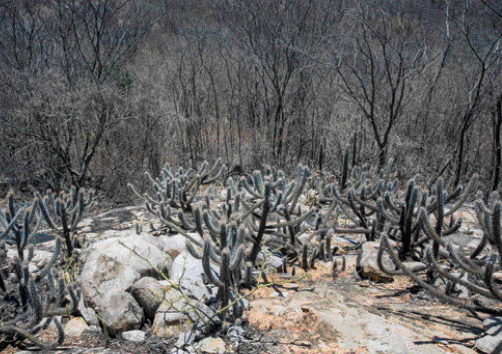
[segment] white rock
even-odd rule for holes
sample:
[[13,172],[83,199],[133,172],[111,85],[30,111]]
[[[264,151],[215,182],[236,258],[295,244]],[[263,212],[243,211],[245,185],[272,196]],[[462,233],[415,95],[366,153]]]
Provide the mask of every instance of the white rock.
[[[171,275],[170,280],[177,285],[179,283],[181,287],[200,300],[210,297],[211,293],[207,286],[204,284],[202,276],[204,272],[202,261],[195,258],[185,252],[183,252],[176,257],[171,268]],[[211,265],[218,275],[219,267],[213,264]],[[209,286],[213,288],[215,287]]]
[[138,330],[134,330],[132,331],[128,331],[124,332],[121,334],[122,338],[129,341],[141,343],[142,342],[145,340],[145,332],[143,331]]
[[[172,236],[160,236],[159,239],[163,244],[162,248],[164,252],[168,253],[170,251],[176,251],[181,252],[186,250],[186,241],[188,238],[180,234]],[[191,237],[198,241],[202,244],[202,239],[198,233],[188,233]]]
[[223,340],[219,338],[207,337],[194,346],[202,353],[222,354],[225,353],[226,349],[226,345],[224,341]]
[[85,320],[81,317],[75,317],[70,320],[64,327],[65,335],[79,337],[77,336],[81,336],[84,331],[88,330],[89,327]]
[[188,297],[184,297],[177,289],[170,289],[164,296],[164,300],[156,312],[154,321],[152,327],[152,332],[158,337],[169,337],[174,335],[178,335],[188,330],[194,323],[198,323],[201,318],[207,321],[214,315],[214,311],[196,299]]
[[483,326],[485,330],[485,335],[477,339],[475,343],[475,347],[479,350],[484,353],[497,353],[501,351],[502,347],[502,317],[491,317],[483,321]]
[[126,237],[116,237],[98,242],[92,245],[82,254],[81,260],[84,264],[101,254],[105,254],[124,264],[126,264],[133,268],[143,276],[148,275],[158,276],[153,267],[155,267],[161,271],[168,273],[172,262],[171,258],[151,242],[158,242],[149,235],[133,235]]
[[121,333],[132,330],[139,329],[143,322],[144,315],[143,310],[133,297],[127,292],[120,290],[116,290],[106,295],[102,301],[103,307],[98,309],[98,314],[107,330],[110,335],[115,336]]
[[96,256],[86,263],[78,280],[87,303],[94,308],[98,308],[103,307],[102,299],[109,293],[115,290],[128,290],[135,282],[141,278],[141,274],[131,267],[118,261],[115,259],[104,254],[96,254]]
[[144,277],[134,283],[131,289],[131,293],[141,306],[145,313],[147,319],[153,320],[156,312],[163,300],[165,292],[170,288],[165,286],[155,279],[150,277]]

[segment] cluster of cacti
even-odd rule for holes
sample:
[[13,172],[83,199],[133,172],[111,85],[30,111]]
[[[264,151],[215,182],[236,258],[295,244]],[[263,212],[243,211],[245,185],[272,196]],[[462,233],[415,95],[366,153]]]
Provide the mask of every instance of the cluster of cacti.
[[[436,196],[433,202],[419,209],[419,229],[423,231],[424,235],[417,243],[432,240],[432,246],[428,247],[422,246],[424,266],[428,276],[427,282],[409,270],[390,245],[387,235],[383,235],[381,252],[386,251],[397,265],[401,272],[409,276],[417,283],[444,302],[463,307],[475,311],[490,313],[500,313],[500,311],[492,308],[493,304],[483,303],[483,298],[502,302],[502,291],[500,287],[500,280],[494,277],[494,271],[500,269],[501,264],[502,248],[500,210],[501,204],[496,195],[493,202],[487,205],[483,202],[480,194],[478,194],[476,205],[477,218],[484,232],[481,241],[474,251],[467,257],[458,252],[450,242],[445,242],[443,238],[458,229],[460,221],[455,222],[452,215],[475,189],[476,181],[476,175],[470,181],[464,193],[458,190],[451,194],[458,199],[450,209],[445,209],[446,201],[451,200],[451,196],[444,197],[443,190],[443,181],[439,179],[436,186]],[[477,301],[473,301],[470,297],[459,298],[455,296],[455,289],[457,285],[466,288],[470,294],[477,295]],[[431,224],[427,212],[435,214],[436,224],[434,228]],[[434,286],[438,278],[442,279],[446,289],[440,290],[440,286]],[[444,229],[444,218],[450,216],[450,229]],[[485,256],[480,257],[485,249]]]
[[[302,211],[299,201],[309,177],[309,168],[300,165],[297,177],[294,181],[288,183],[282,171],[273,174],[271,167],[262,172],[256,171],[251,175],[243,175],[237,182],[231,177],[227,180],[228,186],[222,193],[210,189],[197,198],[194,194],[190,195],[188,207],[179,208],[179,203],[158,193],[158,198],[154,199],[146,194],[141,198],[146,201],[148,210],[157,216],[166,227],[187,236],[187,248],[194,258],[201,259],[207,281],[219,288],[218,297],[220,301],[222,314],[225,319],[237,319],[242,312],[238,301],[241,288],[251,288],[256,285],[254,274],[260,273],[270,257],[281,259],[282,270],[287,270],[288,258],[300,259],[303,249],[308,248],[307,241],[302,247],[298,238],[306,229],[306,223],[314,213],[313,209]],[[156,190],[167,184],[158,180],[153,180]],[[310,266],[314,263],[317,253],[313,257],[310,251],[309,262]],[[227,316],[229,304],[232,304],[232,316]],[[202,242],[191,233],[198,233]]]
[[[498,269],[492,256],[482,261],[476,258],[484,247],[490,243],[502,258],[502,242],[500,238],[500,204],[488,205],[478,202],[478,216],[486,234],[477,250],[467,259],[456,253],[453,247],[444,242],[444,237],[452,235],[461,227],[462,220],[453,216],[476,190],[477,176],[473,177],[465,188],[459,187],[450,193],[445,192],[443,178],[438,178],[431,194],[418,175],[410,180],[403,191],[399,190],[399,182],[393,179],[393,160],[381,171],[372,170],[366,166],[361,169],[349,168],[349,149],[343,157],[343,169],[339,178],[323,175],[312,177],[308,168],[300,165],[297,177],[290,183],[281,171],[274,173],[268,166],[263,173],[259,171],[242,175],[238,181],[228,177],[227,186],[221,193],[211,188],[203,195],[196,195],[202,182],[202,176],[218,175],[216,165],[205,175],[208,163],[204,163],[198,174],[183,173],[181,168],[176,176],[168,170],[163,174],[164,179],[151,179],[157,192],[155,199],[147,194],[139,197],[145,200],[149,211],[157,216],[166,227],[187,236],[187,248],[194,257],[201,259],[208,282],[218,287],[222,310],[226,311],[232,302],[234,320],[243,311],[238,307],[239,289],[255,285],[253,274],[259,273],[267,258],[275,256],[283,259],[281,270],[285,272],[290,264],[293,274],[298,266],[306,271],[315,266],[315,260],[332,261],[334,273],[339,267],[333,256],[332,237],[336,234],[364,234],[367,241],[382,240],[377,262],[383,271],[393,275],[413,273],[402,263],[410,259],[424,263],[422,267],[413,267],[414,274],[424,270],[429,279],[427,283],[413,275],[428,290],[439,293],[433,285],[438,276],[460,284],[466,283],[464,278],[443,275],[445,267],[437,264],[440,259],[448,259],[450,263],[481,278],[486,284],[484,288],[474,282],[466,286],[484,295],[490,294],[495,298],[501,294],[496,287],[491,272]],[[386,251],[395,261],[396,269],[386,269],[381,260]],[[340,215],[350,224],[340,225]],[[305,209],[305,201],[311,208],[301,211],[301,203]],[[389,248],[389,239],[394,239],[394,247]],[[214,182],[215,178],[206,177],[205,182]],[[458,305],[465,302],[449,301]],[[312,185],[316,190],[306,190]],[[196,232],[201,238],[193,237]]]
[[[370,179],[365,175],[371,172],[366,168],[349,178],[351,174],[348,164],[348,149],[344,155],[342,176],[339,184],[331,182],[327,184],[318,181],[317,188],[320,203],[329,205],[328,210],[314,233],[324,233],[331,229],[336,233],[365,234],[368,242],[380,238],[381,245],[377,260],[380,268],[389,275],[399,275],[406,274],[425,289],[441,299],[455,305],[486,312],[494,312],[486,306],[464,299],[454,298],[455,284],[464,286],[473,293],[497,300],[502,300],[502,292],[497,284],[501,282],[493,277],[493,272],[501,267],[502,247],[500,216],[500,202],[493,202],[486,206],[479,195],[477,205],[477,217],[484,231],[484,235],[478,246],[468,258],[458,253],[452,245],[444,241],[445,237],[453,235],[460,229],[463,219],[453,216],[475,192],[478,178],[475,174],[464,189],[460,186],[450,193],[444,192],[444,183],[442,177],[436,180],[435,187],[430,196],[427,188],[422,184],[418,175],[408,181],[405,190],[401,193],[398,189],[397,181],[391,182],[392,161],[376,178]],[[386,269],[382,260],[385,252],[388,252],[398,269]],[[343,215],[353,224],[342,228],[338,225],[338,215]],[[410,258],[423,263],[422,267],[415,265],[411,271],[404,262]],[[493,255],[478,259],[486,245],[491,245]],[[447,287],[442,291],[435,284],[440,277]],[[308,263],[306,249],[302,261],[304,268]],[[416,274],[420,272],[425,272],[427,282]],[[449,267],[437,264],[447,260]],[[394,240],[394,246],[390,247],[390,239]]]
[[65,256],[69,259],[73,256],[74,250],[77,245],[76,233],[78,224],[80,222],[85,211],[94,201],[95,194],[93,190],[85,191],[82,189],[78,191],[76,187],[72,186],[70,193],[63,193],[56,199],[52,191],[48,191],[43,198],[37,192],[37,203],[40,208],[44,220],[65,242]]
[[225,168],[221,163],[221,159],[218,159],[211,169],[208,167],[208,163],[204,162],[197,171],[191,168],[185,170],[181,167],[175,172],[168,163],[162,168],[160,177],[154,178],[147,172],[145,173],[155,190],[155,195],[151,196],[148,193],[140,194],[132,184],[128,184],[129,188],[133,191],[135,195],[147,202],[146,204],[150,212],[159,216],[161,215],[161,207],[169,207],[183,211],[192,211],[192,204],[197,196],[201,186],[211,184],[217,181],[222,175]]
[[[43,349],[54,348],[62,344],[64,337],[64,331],[55,316],[70,314],[74,313],[77,303],[77,296],[71,285],[67,285],[57,269],[57,262],[60,257],[63,242],[62,237],[56,235],[52,256],[41,269],[34,271],[30,269],[35,250],[31,241],[39,229],[42,222],[43,215],[42,208],[44,204],[38,199],[29,207],[16,207],[13,194],[11,191],[7,198],[7,210],[0,209],[0,270],[0,334],[13,346],[27,340],[36,346]],[[58,340],[54,343],[43,343],[36,336],[39,331],[47,328],[51,321],[55,322],[59,335]],[[14,243],[17,252],[15,257],[8,257],[6,242]],[[65,215],[64,206],[58,201],[60,214]],[[65,305],[66,295],[70,295],[71,300],[69,305]],[[73,224],[64,229],[74,229]],[[67,215],[73,215],[71,210]]]
[[[341,234],[347,233],[354,234],[364,234],[368,240],[374,240],[379,233],[384,229],[385,219],[379,210],[378,201],[386,194],[391,195],[395,191],[398,181],[390,182],[392,174],[393,161],[391,160],[385,169],[375,178],[367,177],[374,171],[370,171],[368,166],[364,166],[361,170],[355,168],[350,171],[348,164],[348,159],[349,149],[347,148],[344,155],[342,176],[339,185],[335,182],[325,184],[320,181],[317,184],[317,189],[320,196],[320,202],[331,204],[322,222],[326,231],[329,228],[333,228],[334,232]],[[348,220],[353,223],[354,227],[348,228],[342,228],[338,226],[338,218],[341,214]],[[334,217],[330,218],[334,211]],[[331,225],[327,224],[331,221]]]

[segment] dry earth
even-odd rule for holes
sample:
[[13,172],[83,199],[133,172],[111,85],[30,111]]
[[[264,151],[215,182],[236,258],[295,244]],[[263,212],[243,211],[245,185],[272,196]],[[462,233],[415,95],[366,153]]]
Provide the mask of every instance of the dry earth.
[[[256,290],[250,297],[252,308],[245,313],[251,327],[258,333],[251,345],[239,347],[237,353],[389,353],[388,348],[394,348],[393,353],[475,353],[473,347],[475,338],[482,330],[482,319],[476,319],[468,312],[439,303],[424,294],[406,278],[399,278],[388,284],[357,280],[354,275],[356,252],[346,253],[347,269],[334,275],[331,269],[331,264],[320,262],[315,270],[311,270],[306,274],[299,270],[294,278],[285,282],[279,275],[269,276],[269,280],[284,284]],[[69,349],[74,347],[115,349],[122,353],[163,353],[170,347],[169,342],[152,340],[140,345],[119,340],[108,340],[103,335],[87,334],[82,338],[67,337],[61,349]],[[468,227],[475,227],[470,219],[463,229],[467,239],[472,239],[473,235]],[[47,329],[41,339],[52,339],[56,334]],[[9,354],[19,351],[11,347],[4,348],[4,353]],[[115,228],[132,227],[130,223],[115,226]],[[464,212],[469,220],[471,213]],[[385,344],[381,338],[387,338]]]

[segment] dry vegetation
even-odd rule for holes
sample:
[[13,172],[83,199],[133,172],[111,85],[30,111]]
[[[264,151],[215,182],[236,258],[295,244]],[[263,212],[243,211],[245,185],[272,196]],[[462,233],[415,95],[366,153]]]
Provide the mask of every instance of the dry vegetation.
[[500,131],[502,122],[500,66],[501,8],[496,1],[339,1],[186,1],[39,0],[27,2],[0,1],[0,99],[0,165],[3,181],[27,190],[29,185],[57,190],[66,184],[93,185],[118,202],[129,198],[124,187],[129,180],[144,188],[143,170],[147,167],[155,176],[166,161],[182,165],[223,156],[224,162],[251,170],[267,163],[288,169],[301,162],[319,170],[339,169],[345,145],[350,144],[353,165],[378,162],[382,167],[389,156],[394,156],[402,178],[416,172],[448,175],[455,186],[476,171],[489,189],[498,189],[500,169]]

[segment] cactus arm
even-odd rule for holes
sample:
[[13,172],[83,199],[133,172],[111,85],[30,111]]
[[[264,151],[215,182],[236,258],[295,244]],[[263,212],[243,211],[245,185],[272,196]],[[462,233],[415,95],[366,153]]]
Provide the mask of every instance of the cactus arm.
[[232,272],[240,268],[241,265],[244,258],[244,255],[245,247],[242,243],[232,255],[230,259],[229,267]]
[[[131,183],[128,183],[127,185],[132,192],[139,198],[144,201],[148,200],[147,199],[145,196],[141,195]],[[156,184],[157,183],[153,181],[152,183]],[[152,203],[155,204],[157,204],[157,202]]]
[[371,190],[367,198],[369,200],[376,200],[381,191],[383,191],[383,183],[380,181],[378,181],[375,186],[372,192]]
[[498,301],[502,301],[502,292],[494,286],[493,281],[493,274],[494,270],[495,256],[491,256],[486,263],[486,272],[484,277],[484,281],[490,291]]
[[223,250],[226,246],[227,248],[227,228],[225,223],[223,222],[220,223],[220,228],[219,239],[220,249]]
[[428,284],[418,277],[405,266],[401,261],[390,245],[389,241],[386,235],[384,233],[382,236],[382,244],[386,251],[394,262],[398,267],[400,269],[417,284],[438,298],[442,301],[453,305],[461,307],[466,308],[472,311],[478,310],[479,308],[471,302],[467,300],[458,299],[447,295],[443,293],[436,288]]
[[455,212],[464,204],[467,199],[472,193],[476,189],[478,180],[478,176],[476,173],[470,180],[466,188],[466,189],[457,202],[450,210],[445,213],[445,216],[449,216],[453,214]]
[[390,211],[386,211],[384,203],[383,198],[378,198],[377,201],[377,205],[379,208],[380,215],[381,215],[388,221],[392,224],[395,225],[399,224],[399,219],[397,219],[392,215],[391,215]]
[[203,211],[203,219],[206,226],[210,233],[215,234],[213,235],[218,235],[220,231],[220,229],[216,227],[209,214],[208,210],[207,209]]
[[187,238],[196,245],[200,247],[202,247],[202,245],[199,241],[195,239],[181,228],[179,227],[175,224],[163,219],[163,223],[167,225],[169,227],[173,229]]
[[182,227],[190,231],[195,231],[196,229],[196,224],[186,218],[185,213],[183,210],[179,210],[178,213],[178,218],[181,223]]
[[30,279],[28,286],[30,297],[30,306],[33,310],[33,316],[29,323],[27,324],[27,328],[33,328],[42,321],[43,317],[43,309],[41,300],[40,295],[34,283]]
[[351,189],[352,190],[348,193],[351,193],[351,197],[358,203],[362,206],[367,208],[375,212],[379,212],[380,210],[378,207],[359,198],[353,190]]
[[48,225],[54,230],[60,233],[60,231],[55,224],[53,220],[49,214],[46,208],[45,204],[41,198],[38,198],[38,203],[43,216]]
[[462,219],[460,218],[456,220],[455,221],[454,225],[450,228],[442,232],[442,236],[449,236],[453,234],[459,230],[462,225]]
[[63,203],[60,203],[61,217],[62,230],[64,235],[69,235],[70,230],[68,226],[68,221],[66,207]]
[[[437,233],[430,223],[425,208],[421,207],[420,210],[420,216],[422,228],[426,235],[435,242],[443,247],[447,246]],[[435,253],[435,256],[437,256],[437,253]]]
[[293,192],[296,188],[296,182],[294,181],[289,184],[288,185],[285,190],[284,197],[285,203],[289,203],[290,202],[292,198]]
[[262,195],[261,195],[257,192],[250,186],[248,181],[246,177],[244,176],[242,176],[240,180],[242,185],[246,191],[254,197],[257,198],[262,198]]
[[207,185],[213,183],[219,179],[226,170],[226,166],[222,166],[221,168],[216,175],[213,176],[215,177],[209,178],[202,183],[203,185]]
[[248,260],[255,264],[257,256],[261,248],[261,244],[263,239],[264,232],[266,227],[266,223],[268,215],[270,208],[270,204],[269,200],[270,196],[270,188],[268,183],[265,183],[264,196],[262,212],[260,223],[257,235],[250,255]]
[[37,275],[36,281],[40,281],[40,280],[45,278],[50,271],[51,269],[54,265],[57,259],[60,254],[61,246],[61,237],[57,236],[55,241],[55,245],[53,251],[53,252],[49,261],[44,267],[41,272]]
[[253,181],[255,186],[258,191],[258,192],[262,197],[264,194],[264,188],[263,179],[262,175],[260,171],[254,171],[252,177],[253,177]]
[[432,253],[428,251],[426,255],[427,259],[442,276],[457,284],[464,286],[470,290],[488,298],[495,298],[490,291],[482,288],[462,279],[462,277],[456,277],[444,270],[444,268],[439,265],[436,260],[432,255]]
[[203,252],[202,261],[204,272],[208,278],[209,281],[213,284],[219,287],[223,287],[225,285],[214,275],[210,265],[210,243],[211,241],[206,237],[204,240]]
[[267,228],[280,228],[292,226],[296,225],[304,221],[312,215],[313,211],[313,209],[311,209],[303,215],[294,220],[285,222],[268,225]]
[[244,222],[244,220],[248,219],[248,218],[254,211],[260,207],[263,207],[265,200],[261,200],[261,201],[257,203],[252,206],[250,206],[246,203],[243,201],[242,200],[242,205],[248,210],[239,218],[238,223],[240,223]]
[[483,251],[486,246],[488,242],[488,237],[486,232],[484,232],[482,238],[480,242],[476,248],[471,254],[469,257],[470,259],[474,259]]
[[384,193],[384,201],[386,206],[387,206],[395,212],[398,213],[400,212],[400,208],[393,203],[391,199],[391,193],[387,191],[387,192]]
[[283,195],[282,192],[279,192],[274,203],[271,208],[270,212],[272,213],[276,211],[279,207],[281,204],[283,199]]
[[188,251],[191,256],[197,259],[202,259],[203,255],[198,252],[191,241],[187,239],[185,242],[187,251]]
[[8,234],[15,225],[17,220],[22,213],[24,211],[21,209],[16,213],[10,222],[5,228],[5,229],[0,236],[0,240]]
[[35,336],[30,334],[29,331],[13,325],[0,325],[0,334],[3,334],[15,336],[28,340],[36,346],[42,349],[47,350],[54,349],[61,345],[64,341],[64,331],[59,323],[58,332],[58,340],[56,343],[48,344],[42,342]]
[[200,188],[201,184],[201,178],[198,176],[196,176],[195,179],[195,184],[192,191],[190,192],[192,193],[186,204],[189,205],[191,205],[195,199],[196,196]]

